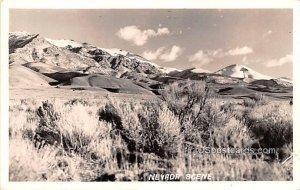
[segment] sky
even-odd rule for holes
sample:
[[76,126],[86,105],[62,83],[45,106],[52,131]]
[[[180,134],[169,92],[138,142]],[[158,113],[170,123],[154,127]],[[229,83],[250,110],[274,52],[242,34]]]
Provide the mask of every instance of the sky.
[[90,10],[84,9],[79,10],[69,9],[46,9],[42,10],[34,9],[10,9],[10,17],[9,28],[10,32],[23,31],[38,34],[44,37],[55,39],[70,39],[80,42],[86,42],[101,48],[117,48],[141,55],[147,59],[162,66],[183,69],[195,67],[200,68],[214,72],[226,66],[233,64],[240,64],[251,68],[261,73],[274,77],[287,77],[292,78],[293,40],[293,14],[292,9],[94,9]]

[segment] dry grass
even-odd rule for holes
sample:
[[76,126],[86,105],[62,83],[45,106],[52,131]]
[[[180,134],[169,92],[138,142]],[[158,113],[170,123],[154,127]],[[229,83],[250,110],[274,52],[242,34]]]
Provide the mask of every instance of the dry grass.
[[[189,82],[179,84],[175,83],[168,87],[163,102],[155,101],[151,102],[139,101],[123,101],[116,98],[90,99],[72,99],[64,101],[55,101],[39,102],[27,99],[15,103],[10,108],[10,123],[9,127],[10,141],[10,181],[64,181],[147,180],[147,175],[154,173],[175,173],[183,176],[188,173],[208,173],[213,174],[215,180],[292,180],[292,169],[280,164],[284,157],[292,153],[292,108],[288,103],[282,102],[271,103],[264,99],[264,103],[255,105],[252,109],[232,103],[221,106],[206,87],[204,83]],[[215,148],[247,148],[252,147],[257,143],[266,148],[279,148],[283,151],[281,159],[277,157],[265,159],[267,155],[255,158],[248,154],[230,154],[226,153],[214,154],[199,153],[197,149],[206,147]]]

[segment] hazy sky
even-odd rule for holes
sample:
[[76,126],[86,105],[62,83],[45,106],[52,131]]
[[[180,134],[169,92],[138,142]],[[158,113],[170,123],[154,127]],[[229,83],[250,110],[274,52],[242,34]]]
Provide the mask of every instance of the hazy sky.
[[177,10],[157,9],[140,9],[124,10],[120,9],[70,10],[24,10],[10,9],[10,31],[26,31],[32,33],[37,33],[45,37],[56,39],[72,39],[79,42],[86,42],[104,48],[120,48],[138,54],[162,66],[173,67],[182,69],[194,67],[201,68],[212,71],[216,71],[228,65],[235,64],[243,64],[261,73],[276,77],[286,76],[292,78],[292,66],[293,42],[292,31],[293,15],[291,9],[223,9],[219,10],[213,9],[181,9]]

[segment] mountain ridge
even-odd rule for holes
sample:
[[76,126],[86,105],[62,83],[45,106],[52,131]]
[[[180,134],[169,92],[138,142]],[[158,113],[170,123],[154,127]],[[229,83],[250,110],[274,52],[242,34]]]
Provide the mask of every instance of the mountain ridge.
[[[224,77],[232,77],[240,79],[269,80],[277,78],[262,74],[247,66],[236,64],[229,65],[214,72],[207,71],[201,68],[193,68],[182,70],[174,68],[163,67],[144,58],[140,55],[116,48],[109,49],[97,47],[88,43],[82,43],[71,40],[64,39],[58,40],[43,37],[38,34],[33,34],[26,32],[9,32],[10,64],[21,64],[33,70],[46,73],[47,77],[48,72],[61,72],[68,69],[71,72],[79,72],[89,74],[97,73],[119,77],[128,77],[132,78],[133,74],[137,76],[136,80],[147,80],[162,75],[167,75],[186,78],[203,79],[208,74],[210,75],[215,74]],[[276,79],[282,81],[292,83],[292,81],[283,77]],[[201,77],[196,76],[201,74]]]

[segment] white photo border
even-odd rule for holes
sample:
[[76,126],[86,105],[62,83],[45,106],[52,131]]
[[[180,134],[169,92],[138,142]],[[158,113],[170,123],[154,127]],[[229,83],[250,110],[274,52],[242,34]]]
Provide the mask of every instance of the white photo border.
[[[240,189],[244,187],[264,189],[300,189],[300,131],[300,103],[299,99],[300,95],[300,61],[299,57],[300,51],[299,21],[300,17],[300,1],[296,0],[245,0],[241,1],[235,0],[229,0],[225,1],[219,0],[206,0],[202,1],[198,0],[128,0],[124,1],[116,0],[74,0],[70,1],[66,0],[3,0],[1,3],[1,63],[0,77],[1,101],[1,117],[0,138],[1,142],[0,151],[1,149],[0,158],[1,163],[0,168],[0,189],[72,189],[153,189],[157,188],[168,189],[181,189],[185,188],[194,189],[205,188]],[[9,116],[8,112],[9,92],[8,81],[9,77],[8,72],[8,54],[9,10],[14,8],[19,9],[166,9],[239,9],[249,9],[274,8],[278,9],[285,8],[293,9],[293,95],[294,99],[293,112],[293,147],[294,151],[293,160],[293,181],[286,181],[278,182],[274,181],[270,182],[265,181],[261,182],[237,182],[233,181],[219,182],[119,182],[21,182],[9,182],[9,158],[8,137]]]

